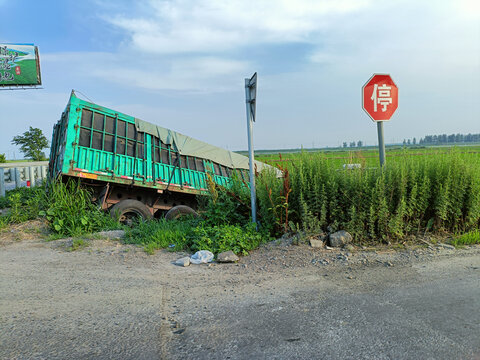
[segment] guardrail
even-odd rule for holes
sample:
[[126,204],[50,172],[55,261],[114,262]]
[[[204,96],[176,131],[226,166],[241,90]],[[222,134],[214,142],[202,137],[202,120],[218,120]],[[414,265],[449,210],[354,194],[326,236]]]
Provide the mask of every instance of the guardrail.
[[35,186],[36,182],[41,181],[47,178],[48,161],[44,161],[40,162],[29,162],[7,163],[0,164],[0,196],[4,197],[7,190],[24,186],[31,187]]

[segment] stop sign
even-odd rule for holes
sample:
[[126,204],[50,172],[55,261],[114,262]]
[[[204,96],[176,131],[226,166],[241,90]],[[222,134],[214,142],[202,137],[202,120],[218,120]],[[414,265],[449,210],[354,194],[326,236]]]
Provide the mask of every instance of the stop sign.
[[374,74],[362,88],[362,107],[372,119],[374,121],[384,121],[389,120],[398,107],[398,89],[389,74]]

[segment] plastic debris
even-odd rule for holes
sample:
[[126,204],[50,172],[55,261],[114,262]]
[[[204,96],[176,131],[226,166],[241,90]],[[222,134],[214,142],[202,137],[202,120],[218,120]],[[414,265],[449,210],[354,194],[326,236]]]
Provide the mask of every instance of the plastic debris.
[[190,262],[193,264],[209,263],[210,262],[214,259],[214,254],[211,252],[207,250],[200,250],[190,257]]

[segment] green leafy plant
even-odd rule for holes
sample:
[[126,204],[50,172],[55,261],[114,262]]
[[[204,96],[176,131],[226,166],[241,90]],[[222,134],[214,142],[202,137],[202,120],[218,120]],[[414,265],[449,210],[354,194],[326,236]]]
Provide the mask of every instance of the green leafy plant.
[[79,182],[70,180],[66,184],[59,181],[51,183],[48,188],[48,195],[44,210],[39,211],[39,215],[45,217],[48,222],[50,228],[54,233],[64,236],[78,236],[82,234],[103,230],[120,228],[121,225],[100,209],[92,202],[91,193],[86,189],[81,186]]
[[226,225],[210,226],[201,224],[193,229],[189,236],[190,249],[194,251],[203,250],[208,250],[215,254],[230,250],[237,254],[247,255],[248,252],[256,248],[267,238],[261,233],[256,230],[255,224],[251,223],[244,226],[234,225]]

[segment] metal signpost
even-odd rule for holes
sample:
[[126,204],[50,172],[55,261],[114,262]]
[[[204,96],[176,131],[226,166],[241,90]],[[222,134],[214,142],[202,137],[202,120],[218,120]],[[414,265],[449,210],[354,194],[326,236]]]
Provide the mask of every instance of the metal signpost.
[[374,74],[362,88],[362,106],[363,108],[374,122],[377,122],[377,126],[379,149],[380,164],[382,167],[385,163],[385,146],[383,128],[383,122],[389,120],[398,107],[398,88],[389,74]]
[[252,220],[253,223],[256,223],[256,202],[255,179],[254,159],[253,138],[253,122],[255,121],[256,103],[257,75],[256,72],[250,79],[246,78],[245,81],[246,106],[247,120],[248,146],[249,158],[250,182],[251,196]]

